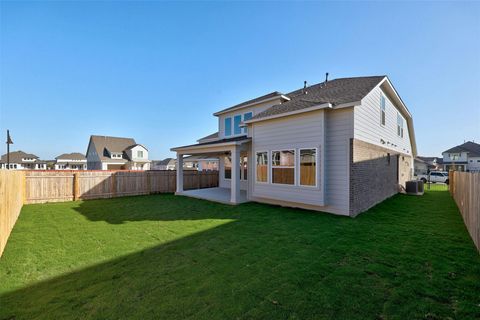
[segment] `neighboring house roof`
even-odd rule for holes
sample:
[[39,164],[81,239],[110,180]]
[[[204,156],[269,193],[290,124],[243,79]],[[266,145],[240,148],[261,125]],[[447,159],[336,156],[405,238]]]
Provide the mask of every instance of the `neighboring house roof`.
[[428,162],[422,159],[420,158],[422,157],[418,157],[414,158],[414,161],[420,162],[421,163],[428,164]]
[[417,158],[422,160],[423,161],[429,163],[433,163],[436,159],[436,163],[439,164],[443,164],[443,158],[439,157],[430,157],[418,156]]
[[218,161],[218,158],[206,156],[204,155],[191,155],[193,156],[183,157],[184,161],[190,161],[194,162],[199,161],[203,161],[207,160],[210,161]]
[[55,159],[58,160],[86,160],[86,158],[84,154],[80,153],[66,153],[56,157]]
[[[32,158],[36,160],[35,162],[38,163],[38,156],[37,156],[33,154],[29,154],[19,150],[19,151],[10,152],[9,157],[10,163],[21,163],[25,162],[27,163],[31,163],[31,161],[22,161],[22,158]],[[5,154],[1,156],[1,163],[7,163],[7,154]]]
[[219,115],[219,114],[227,112],[253,104],[254,104],[267,100],[274,98],[280,97],[284,96],[284,101],[289,99],[283,95],[281,92],[275,91],[250,100],[241,103],[214,113],[214,115]]
[[171,163],[171,162],[175,160],[172,158],[164,158],[166,159],[154,161],[155,165],[167,165]]
[[118,159],[112,159],[105,155],[105,150],[115,153],[123,153],[127,148],[137,144],[133,138],[127,138],[106,136],[102,136],[92,135],[90,138],[90,143],[94,143],[95,148],[100,160],[111,162],[117,162],[122,163],[126,160]]
[[444,153],[456,153],[467,152],[470,157],[480,157],[480,144],[471,141],[467,141],[467,142],[449,149],[443,152]]
[[144,148],[144,149],[148,151],[148,150],[144,145],[140,144],[136,144],[132,145],[126,148],[125,150],[129,150],[135,148],[133,147],[140,146]]
[[275,105],[256,115],[251,119],[253,120],[296,111],[315,106],[329,103],[333,106],[359,101],[364,97],[387,76],[370,76],[368,77],[341,78],[313,85],[308,87],[296,90],[286,95],[291,100],[281,104]]

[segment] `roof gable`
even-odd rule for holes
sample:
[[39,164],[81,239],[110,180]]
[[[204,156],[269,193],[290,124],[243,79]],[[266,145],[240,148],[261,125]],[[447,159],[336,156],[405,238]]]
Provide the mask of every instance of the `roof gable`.
[[110,153],[119,153],[123,154],[124,150],[131,146],[137,144],[133,138],[127,138],[106,136],[102,136],[92,135],[90,138],[89,146],[93,143],[96,152],[101,160],[112,160],[107,156],[109,152]]
[[467,142],[449,149],[443,152],[444,153],[457,153],[466,152],[468,153],[470,157],[480,157],[480,144],[478,144],[472,141],[467,141]]

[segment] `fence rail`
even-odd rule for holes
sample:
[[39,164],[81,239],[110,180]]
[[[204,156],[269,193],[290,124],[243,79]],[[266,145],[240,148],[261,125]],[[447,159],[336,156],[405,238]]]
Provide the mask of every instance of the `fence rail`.
[[480,252],[480,173],[474,173],[451,171],[449,177],[450,191],[460,211],[467,229],[477,248]]
[[[25,191],[25,204],[50,202],[71,201],[81,199],[95,199],[161,193],[176,192],[176,171],[167,170],[163,171],[50,171],[25,171],[26,184]],[[214,187],[218,187],[218,171],[184,171],[184,190]]]
[[24,172],[14,171],[0,170],[0,256],[1,256],[6,245],[7,241],[20,213],[20,211],[24,202],[24,184],[25,180],[24,176]]

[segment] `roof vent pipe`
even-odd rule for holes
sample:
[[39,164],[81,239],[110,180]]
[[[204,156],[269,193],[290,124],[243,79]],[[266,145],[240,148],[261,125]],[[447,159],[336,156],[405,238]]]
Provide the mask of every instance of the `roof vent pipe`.
[[304,81],[304,83],[303,94],[307,94],[307,89],[306,91],[307,85],[307,81]]
[[327,72],[326,74],[325,83],[326,85],[328,81],[328,77],[329,73]]

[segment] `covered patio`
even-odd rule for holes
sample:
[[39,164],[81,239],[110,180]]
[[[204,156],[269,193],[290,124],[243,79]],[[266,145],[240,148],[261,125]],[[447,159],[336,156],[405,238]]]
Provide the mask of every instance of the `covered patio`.
[[[170,149],[177,153],[176,170],[176,195],[188,196],[222,203],[235,204],[243,203],[248,201],[247,190],[241,190],[241,153],[248,153],[250,145],[251,139],[244,136],[230,138],[190,145]],[[228,155],[230,156],[232,165],[230,181],[230,188],[222,187],[192,190],[184,190],[183,185],[183,170],[184,156],[200,155],[211,158],[215,157],[219,158]],[[220,169],[218,174],[222,174]],[[236,163],[237,168],[233,167]]]
[[[231,199],[231,190],[228,188],[215,187],[217,188],[208,188],[202,189],[188,190],[180,192],[176,192],[177,195],[189,196],[190,197],[207,200],[222,203],[228,204],[232,204]],[[247,202],[247,192],[244,190],[240,190],[240,195],[238,199],[236,204]]]

